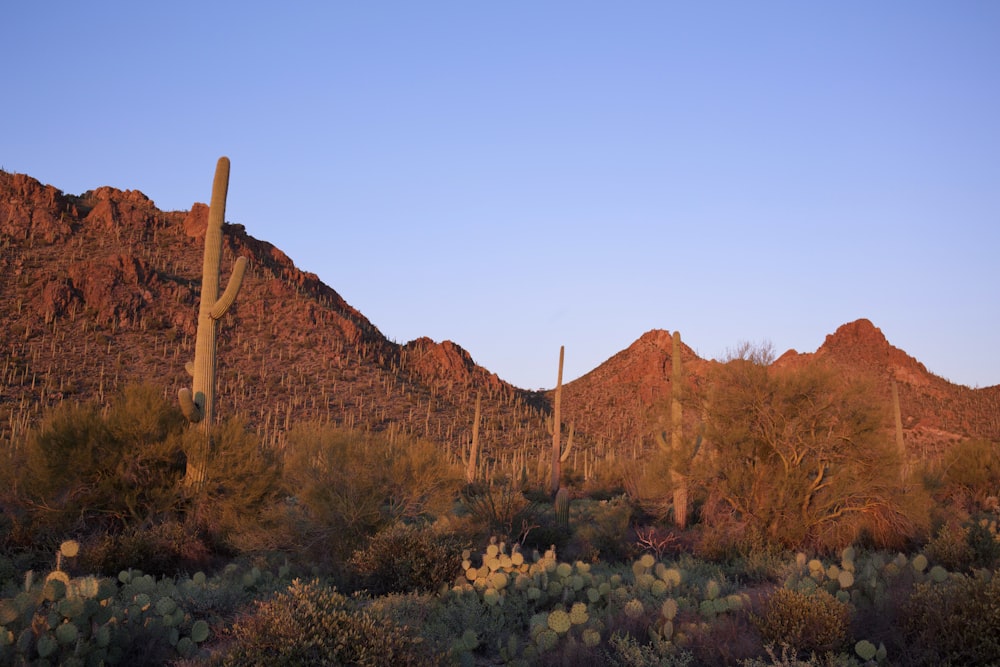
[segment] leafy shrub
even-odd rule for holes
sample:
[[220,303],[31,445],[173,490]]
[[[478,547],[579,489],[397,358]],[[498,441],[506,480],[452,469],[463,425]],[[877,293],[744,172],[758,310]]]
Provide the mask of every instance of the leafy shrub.
[[539,518],[539,507],[536,502],[528,499],[517,482],[500,477],[483,484],[471,485],[465,488],[462,494],[462,502],[467,510],[490,534],[499,536],[506,541],[521,541],[528,529],[535,525]]
[[580,501],[574,504],[577,510],[571,522],[573,534],[567,548],[572,557],[592,562],[598,560],[610,563],[626,561],[634,556],[637,550],[634,544],[627,539],[634,510],[624,495],[605,501]]
[[779,588],[762,603],[760,614],[751,614],[751,620],[761,634],[766,644],[775,645],[787,644],[802,654],[830,652],[841,648],[847,641],[850,622],[850,609],[824,590],[820,589],[808,594],[785,588]]
[[[237,550],[236,544],[246,547],[253,545],[240,540],[241,536],[253,531],[261,524],[261,516],[271,508],[280,488],[281,467],[276,454],[272,449],[262,446],[257,434],[249,430],[240,418],[231,418],[213,427],[211,435],[211,448],[203,494],[195,503],[188,516],[188,521],[213,541],[213,547],[225,551]],[[205,437],[195,429],[187,429],[184,437],[185,451],[191,446],[192,440]]]
[[180,572],[191,572],[204,569],[209,565],[211,558],[210,550],[203,540],[188,527],[175,521],[170,521],[147,528],[130,528],[118,534],[105,534],[94,537],[87,541],[80,555],[79,570],[111,576],[140,564],[145,571],[155,575],[174,575]]
[[995,573],[991,576],[981,573],[974,576],[954,575],[942,584],[928,582],[919,584],[903,606],[901,620],[903,636],[901,649],[910,664],[961,665],[977,665],[1000,664],[1000,594],[1000,576]]
[[374,594],[401,593],[415,591],[436,592],[442,584],[450,583],[460,571],[462,549],[469,546],[462,538],[454,534],[427,527],[401,524],[396,524],[377,533],[363,549],[356,551],[349,562],[359,574],[363,576],[368,589]]
[[392,440],[382,435],[345,430],[326,425],[304,424],[289,431],[284,463],[284,484],[299,508],[299,538],[313,545],[315,558],[346,559],[363,544],[364,539],[379,529],[396,521],[429,517],[449,509],[454,501],[461,481],[460,471],[452,465],[434,443],[421,440]]
[[64,534],[84,519],[89,527],[104,526],[112,528],[140,524],[152,518],[175,510],[179,497],[176,487],[185,470],[179,437],[184,428],[184,419],[178,407],[169,404],[157,388],[147,385],[126,387],[112,402],[106,414],[96,402],[79,405],[63,403],[52,409],[40,425],[30,431],[26,440],[26,469],[22,486],[29,507],[45,509],[31,512],[37,528]]
[[960,441],[948,451],[943,462],[943,472],[942,481],[944,488],[944,493],[950,500],[969,512],[986,508],[990,496],[996,497],[996,489],[1000,486],[1000,444],[978,439]]
[[933,562],[941,565],[950,570],[959,571],[966,569],[972,561],[972,553],[968,543],[968,531],[956,522],[952,521],[942,526],[935,537],[926,545],[927,557]]
[[401,666],[441,664],[441,656],[434,655],[407,628],[397,626],[317,581],[305,583],[296,579],[289,588],[268,601],[257,603],[256,611],[235,623],[232,632],[235,642],[223,658],[223,666],[268,666],[279,664],[306,666],[316,665]]

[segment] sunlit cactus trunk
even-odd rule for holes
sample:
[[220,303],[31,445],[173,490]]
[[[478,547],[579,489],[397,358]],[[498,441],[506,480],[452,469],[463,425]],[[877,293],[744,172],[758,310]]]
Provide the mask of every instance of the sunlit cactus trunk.
[[[561,463],[564,459],[561,446],[561,402],[564,355],[564,345],[560,349],[557,384],[555,389],[551,431],[553,440],[552,445],[550,492],[554,495],[559,491],[561,474]],[[567,448],[566,455],[568,456],[569,448]]]
[[240,289],[247,263],[245,256],[236,260],[232,274],[224,292],[219,296],[222,249],[222,228],[224,220],[230,168],[229,158],[221,157],[217,163],[205,237],[205,249],[194,362],[186,363],[186,368],[193,378],[192,389],[180,388],[179,397],[183,413],[202,434],[196,447],[187,452],[187,465],[184,483],[189,489],[198,490],[206,480],[210,448],[210,433],[214,420],[216,356],[216,345],[218,322],[230,308]]

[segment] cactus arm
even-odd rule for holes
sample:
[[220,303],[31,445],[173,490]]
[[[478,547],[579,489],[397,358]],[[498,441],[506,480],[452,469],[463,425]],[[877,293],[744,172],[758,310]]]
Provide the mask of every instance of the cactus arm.
[[181,388],[178,393],[181,409],[186,418],[193,423],[200,422],[204,416],[204,412],[200,406],[195,402],[190,389],[186,388]]
[[574,424],[575,423],[571,422],[565,450],[563,452],[560,458],[560,462],[565,462],[568,458],[571,452],[573,444]]
[[247,265],[247,259],[244,257],[239,257],[234,265],[232,274],[225,290],[221,297],[214,304],[209,314],[213,320],[218,320],[226,313],[234,301],[241,287],[243,278]]

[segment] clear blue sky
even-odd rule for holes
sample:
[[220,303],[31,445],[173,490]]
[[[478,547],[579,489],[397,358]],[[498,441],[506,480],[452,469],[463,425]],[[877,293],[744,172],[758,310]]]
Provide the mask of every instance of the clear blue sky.
[[316,273],[391,338],[402,343],[422,335],[455,341],[500,377],[526,388],[554,386],[559,346],[566,345],[566,380],[581,376],[653,328],[677,329],[702,357],[719,357],[743,341],[769,340],[777,350],[813,351],[841,324],[866,316],[894,343],[953,382],[975,386],[1000,384],[1000,1],[691,2],[468,2],[74,2],[10,2],[0,24],[5,61],[0,119],[0,165],[76,194],[104,185],[140,190],[168,211],[208,200],[215,159],[226,154],[233,160],[228,219],[285,251],[300,268]]

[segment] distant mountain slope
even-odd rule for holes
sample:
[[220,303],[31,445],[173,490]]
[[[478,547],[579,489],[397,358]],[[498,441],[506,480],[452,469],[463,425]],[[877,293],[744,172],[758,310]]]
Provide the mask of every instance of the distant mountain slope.
[[[0,342],[5,350],[0,371],[0,440],[15,440],[50,406],[63,400],[105,399],[124,382],[146,381],[159,384],[170,397],[189,382],[183,365],[192,358],[207,206],[195,203],[190,211],[162,212],[141,192],[104,187],[73,197],[24,175],[0,172]],[[470,439],[476,392],[484,396],[481,436],[488,455],[524,448],[543,459],[549,440],[544,423],[552,392],[533,392],[514,387],[480,366],[458,344],[421,338],[401,346],[386,339],[374,324],[314,274],[303,272],[276,246],[248,235],[242,225],[225,225],[224,277],[237,256],[246,256],[251,264],[235,304],[224,320],[219,339],[219,416],[238,414],[270,443],[280,445],[287,429],[313,418],[350,426],[432,437],[457,455]],[[968,434],[1000,440],[1000,386],[971,390],[930,374],[922,364],[891,345],[871,322],[861,320],[842,326],[813,354],[785,353],[776,364],[797,363],[812,356],[825,357],[848,372],[871,372],[887,398],[892,378],[898,383],[908,440],[915,451],[936,449]],[[652,421],[670,396],[671,339],[668,331],[652,330],[590,372],[564,387],[564,422],[574,424],[578,446],[631,451],[652,445]],[[704,384],[715,361],[700,359],[686,344],[682,350],[685,380],[693,388]]]
[[[196,203],[189,212],[162,212],[143,193],[103,187],[75,198],[26,176],[0,172],[0,269],[7,278],[0,285],[0,338],[6,352],[0,389],[0,437],[8,438],[35,422],[44,407],[64,400],[103,399],[124,382],[147,381],[158,383],[170,397],[189,382],[183,366],[193,355],[207,206]],[[436,438],[456,449],[470,438],[475,391],[483,392],[487,425],[481,433],[486,447],[538,439],[543,431],[542,400],[535,394],[515,388],[479,366],[459,345],[422,338],[401,346],[387,340],[371,322],[313,274],[300,271],[280,249],[247,234],[241,225],[227,225],[224,231],[223,275],[227,275],[236,256],[248,257],[250,265],[241,292],[222,324],[219,341],[219,416],[238,414],[274,443],[290,426],[308,419],[323,419],[349,426],[396,430]]]

